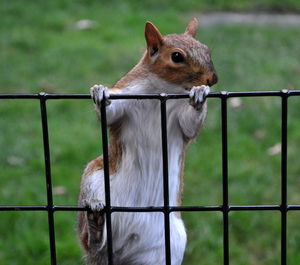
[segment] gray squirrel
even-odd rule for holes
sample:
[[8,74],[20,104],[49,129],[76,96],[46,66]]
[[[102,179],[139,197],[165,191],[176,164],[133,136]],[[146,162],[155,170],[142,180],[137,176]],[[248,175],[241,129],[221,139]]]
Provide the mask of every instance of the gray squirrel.
[[[94,85],[91,89],[91,95],[95,103],[96,109],[100,116],[100,103],[104,96],[106,100],[107,123],[110,130],[109,161],[111,200],[111,206],[136,207],[159,206],[164,205],[163,192],[163,173],[160,119],[160,104],[158,100],[109,100],[109,95],[113,94],[148,93],[189,93],[189,99],[171,100],[167,101],[167,114],[168,118],[167,127],[168,134],[169,202],[171,206],[180,206],[183,187],[183,174],[185,151],[189,142],[197,136],[204,122],[207,110],[206,97],[210,89],[217,81],[217,77],[208,47],[195,39],[199,21],[195,18],[189,22],[184,34],[171,34],[163,36],[152,23],[147,22],[145,28],[145,37],[147,44],[147,49],[137,65],[111,88],[100,85]],[[130,213],[114,212],[111,217],[113,248],[114,265],[165,265],[164,217],[160,212],[147,213]],[[89,207],[90,211],[78,212],[78,234],[88,262],[94,265],[107,265],[107,245],[106,222],[105,214],[101,211],[105,206],[104,176],[103,167],[103,157],[100,156],[89,163],[84,171],[81,182],[79,200],[79,205]],[[171,256],[172,265],[181,265],[187,240],[185,228],[179,212],[172,212],[169,216],[170,220]]]

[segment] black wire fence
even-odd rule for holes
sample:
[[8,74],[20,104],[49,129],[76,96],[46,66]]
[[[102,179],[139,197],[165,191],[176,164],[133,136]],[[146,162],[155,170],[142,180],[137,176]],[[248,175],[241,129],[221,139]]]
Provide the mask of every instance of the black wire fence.
[[[109,96],[111,100],[122,99],[153,99],[160,100],[161,116],[162,151],[163,169],[163,180],[164,204],[160,207],[116,207],[111,205],[110,196],[108,145],[107,124],[105,106],[104,100],[101,105],[101,122],[104,168],[105,192],[105,210],[107,221],[107,240],[108,264],[113,265],[113,246],[111,226],[111,214],[114,212],[162,212],[164,215],[164,220],[166,265],[171,265],[170,230],[170,225],[169,216],[171,212],[200,212],[207,211],[222,212],[223,216],[223,265],[230,265],[229,252],[229,213],[233,211],[279,211],[281,214],[281,265],[287,265],[287,215],[288,211],[300,211],[300,205],[288,205],[287,200],[287,144],[288,98],[294,96],[300,96],[300,91],[294,90],[283,90],[279,91],[224,92],[217,92],[209,93],[208,98],[219,98],[221,106],[221,124],[222,146],[222,205],[214,206],[170,206],[169,201],[167,131],[167,121],[166,104],[169,99],[180,99],[190,97],[186,94],[117,94]],[[281,97],[281,205],[230,205],[228,198],[228,142],[227,119],[227,99],[234,97]],[[59,211],[87,211],[88,209],[84,207],[74,206],[57,206],[53,204],[50,152],[47,115],[47,108],[46,104],[47,100],[62,99],[90,99],[90,95],[84,94],[52,94],[40,93],[38,94],[0,94],[0,99],[36,99],[40,101],[41,120],[43,137],[45,170],[45,176],[47,192],[47,205],[37,206],[10,206],[0,205],[0,211],[47,211],[48,217],[51,264],[55,265],[57,264],[55,235],[54,212]]]

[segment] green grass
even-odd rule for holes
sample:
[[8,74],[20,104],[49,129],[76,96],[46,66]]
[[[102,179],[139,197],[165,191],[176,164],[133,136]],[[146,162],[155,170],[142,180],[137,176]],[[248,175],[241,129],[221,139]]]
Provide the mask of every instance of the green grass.
[[[0,93],[36,93],[42,91],[53,93],[88,93],[90,86],[96,82],[111,86],[133,66],[142,54],[145,44],[143,33],[145,20],[153,21],[163,33],[182,32],[189,18],[201,11],[230,10],[249,10],[260,7],[272,11],[282,4],[278,1],[171,1],[142,1],[102,1],[100,5],[98,1],[5,1],[0,6],[1,17],[0,30]],[[197,38],[212,48],[214,62],[219,76],[219,84],[213,89],[236,91],[260,90],[299,89],[300,83],[299,43],[300,29],[296,28],[263,26],[220,26],[201,28]],[[269,156],[268,149],[280,141],[280,99],[276,98],[242,99],[240,108],[228,107],[229,162],[229,199],[231,204],[280,204],[280,154]],[[47,202],[46,193],[39,102],[34,100],[0,100],[0,205],[43,205]],[[53,100],[47,102],[49,126],[53,188],[64,187],[63,194],[54,194],[54,204],[59,205],[76,205],[81,173],[86,163],[100,153],[101,142],[98,122],[90,100]],[[220,205],[222,201],[222,184],[220,114],[220,99],[209,99],[209,112],[206,124],[199,138],[190,146],[186,160],[184,205]],[[230,258],[233,265],[253,264],[269,265],[280,264],[280,215],[276,212],[231,212],[230,217]],[[46,212],[0,212],[0,264],[8,265],[50,264],[47,216]],[[189,237],[184,264],[222,265],[222,215],[218,213],[183,213]],[[298,159],[300,143],[299,98],[289,98],[288,203],[300,204],[300,170]],[[71,212],[56,212],[55,219],[58,265],[83,264],[75,232],[76,214]],[[292,212],[288,214],[288,265],[300,264],[300,240],[299,213]],[[81,19],[95,20],[95,28],[80,31],[74,28],[74,23]],[[290,1],[284,6],[284,10],[299,10],[298,1]]]

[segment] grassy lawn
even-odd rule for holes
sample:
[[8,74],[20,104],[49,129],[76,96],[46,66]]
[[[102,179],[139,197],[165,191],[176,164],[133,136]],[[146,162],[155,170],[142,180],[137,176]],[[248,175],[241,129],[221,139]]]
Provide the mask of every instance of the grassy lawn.
[[[1,17],[0,30],[0,93],[36,93],[42,91],[53,93],[88,93],[90,86],[96,82],[111,86],[135,64],[142,54],[145,44],[143,35],[145,20],[153,21],[163,33],[182,32],[189,19],[202,11],[224,10],[250,10],[256,8],[271,10],[300,10],[298,1],[288,0],[284,6],[278,1],[225,1],[174,1],[150,1],[145,2],[137,1],[87,1],[3,1],[0,6]],[[197,38],[211,47],[214,61],[220,80],[214,91],[227,90],[234,91],[300,89],[300,63],[299,28],[263,26],[219,26],[201,28]],[[280,154],[269,149],[280,142],[280,117],[281,105],[279,98],[250,98],[228,102],[229,170],[229,199],[231,204],[280,204]],[[0,205],[45,205],[46,193],[39,102],[34,100],[0,100]],[[55,205],[76,205],[81,173],[86,163],[101,152],[101,143],[99,127],[91,100],[55,100],[47,102],[48,112],[54,199]],[[220,99],[209,99],[209,112],[206,124],[199,138],[190,146],[186,160],[184,205],[220,205],[222,201],[220,111]],[[230,217],[230,256],[232,265],[280,265],[280,212],[231,212]],[[46,212],[0,212],[0,264],[18,265],[49,264],[49,247],[47,217]],[[184,264],[195,265],[211,265],[222,264],[222,214],[211,212],[207,213],[183,213],[188,233],[188,243]],[[289,99],[288,204],[300,204],[300,168],[298,160],[300,144],[300,98],[294,97]],[[58,265],[83,264],[75,232],[76,212],[56,212],[55,221]],[[300,264],[300,213],[291,211],[288,215],[288,265]],[[81,19],[94,20],[94,28],[79,31],[74,25]]]

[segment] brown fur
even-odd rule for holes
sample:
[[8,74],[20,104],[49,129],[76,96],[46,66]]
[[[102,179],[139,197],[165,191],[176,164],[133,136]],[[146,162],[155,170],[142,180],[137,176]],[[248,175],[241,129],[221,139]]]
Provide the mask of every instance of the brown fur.
[[195,37],[197,33],[198,25],[198,20],[195,18],[193,18],[189,23],[185,31],[185,34],[188,34],[192,36],[193,37]]
[[[117,171],[118,163],[120,160],[122,154],[122,150],[121,146],[118,142],[117,137],[118,133],[116,128],[110,128],[111,142],[109,146],[109,174],[113,174]],[[85,251],[89,252],[90,248],[88,242],[89,237],[88,233],[87,224],[87,219],[86,212],[78,212],[78,225],[79,239]],[[83,179],[90,175],[95,171],[103,169],[104,165],[103,156],[99,156],[99,157],[89,162],[84,171],[82,178]],[[79,204],[82,205],[81,197],[79,199]]]
[[[194,86],[207,85],[207,80],[211,78],[214,72],[212,63],[210,59],[208,48],[204,45],[197,41],[191,35],[177,34],[172,34],[164,37],[164,46],[162,46],[158,58],[151,66],[151,71],[160,77],[166,79],[172,83],[183,86],[188,90]],[[184,63],[174,63],[171,59],[171,53],[181,51],[185,58]]]
[[[118,163],[120,160],[122,153],[122,149],[117,139],[116,133],[112,128],[110,131],[111,138],[111,142],[109,146],[109,171],[110,175],[115,173],[117,169]],[[103,169],[104,165],[103,157],[102,155],[97,158],[89,162],[85,170],[84,171],[83,178],[90,175],[95,171]]]
[[[181,85],[188,90],[193,86],[206,85],[214,85],[213,76],[215,73],[213,64],[210,56],[210,52],[206,45],[199,42],[190,34],[171,34],[164,36],[158,37],[157,44],[153,38],[147,41],[147,45],[153,45],[153,48],[148,48],[137,65],[119,81],[118,81],[114,87],[120,89],[128,85],[134,80],[141,79],[154,74],[161,78],[177,85]],[[178,51],[185,55],[185,63],[174,63],[171,59],[171,54]],[[150,53],[149,52],[159,46],[159,51],[154,61]],[[194,33],[195,28],[191,29]]]
[[139,79],[146,78],[149,73],[149,71],[144,63],[144,62],[143,58],[146,56],[146,52],[143,57],[137,65],[129,72],[123,77],[115,84],[114,89],[121,89],[127,86],[133,81]]
[[84,250],[88,252],[89,251],[88,240],[88,234],[86,226],[87,225],[86,216],[86,212],[82,212],[82,211],[78,213],[78,225],[79,239]]

